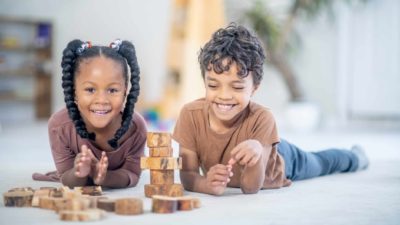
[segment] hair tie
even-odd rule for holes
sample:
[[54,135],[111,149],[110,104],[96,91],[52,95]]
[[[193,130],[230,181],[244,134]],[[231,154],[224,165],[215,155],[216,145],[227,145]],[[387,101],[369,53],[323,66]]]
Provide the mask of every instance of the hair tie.
[[116,39],[116,40],[110,43],[109,47],[116,50],[117,51],[119,51],[120,45],[122,44],[122,40],[120,39]]
[[79,56],[80,55],[88,48],[91,48],[92,46],[91,42],[89,41],[82,43],[80,47],[78,48],[77,48],[76,52]]

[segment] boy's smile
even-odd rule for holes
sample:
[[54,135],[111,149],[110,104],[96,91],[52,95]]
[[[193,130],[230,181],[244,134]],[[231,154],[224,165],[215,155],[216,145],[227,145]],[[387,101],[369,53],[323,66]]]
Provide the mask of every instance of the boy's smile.
[[232,124],[237,116],[246,108],[256,88],[253,83],[252,75],[251,74],[241,79],[237,74],[238,72],[236,63],[232,63],[229,70],[218,75],[214,70],[207,71],[205,74],[206,99],[210,104],[210,121],[214,121],[214,123],[222,124],[226,127]]
[[120,113],[122,109],[125,98],[125,82],[121,66],[112,60],[104,57],[97,57],[81,63],[79,70],[76,75],[75,82],[75,99],[81,115],[85,123],[88,130],[94,132],[104,130],[111,130],[112,133],[119,127],[121,118]]

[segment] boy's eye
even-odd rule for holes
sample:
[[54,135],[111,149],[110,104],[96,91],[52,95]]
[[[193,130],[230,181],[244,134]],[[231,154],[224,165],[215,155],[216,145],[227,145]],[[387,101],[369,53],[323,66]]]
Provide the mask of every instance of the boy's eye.
[[94,93],[95,91],[95,89],[90,87],[88,87],[84,89],[86,92],[90,93]]
[[233,89],[238,90],[243,90],[245,88],[241,86],[235,86],[237,87],[233,87]]
[[208,87],[212,89],[216,88],[217,86],[218,85],[208,84]]

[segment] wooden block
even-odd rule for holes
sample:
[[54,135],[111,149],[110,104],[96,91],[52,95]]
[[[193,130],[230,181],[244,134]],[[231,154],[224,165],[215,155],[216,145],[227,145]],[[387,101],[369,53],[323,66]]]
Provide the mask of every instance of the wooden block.
[[32,191],[20,191],[14,190],[14,191],[3,193],[3,195],[4,205],[7,207],[30,207],[32,203],[33,193]]
[[36,190],[34,193],[32,201],[32,206],[35,207],[39,207],[39,199],[42,197],[49,197],[50,195],[50,189],[38,189],[40,190]]
[[170,133],[160,132],[148,132],[147,135],[147,146],[150,147],[166,147],[171,146],[171,135]]
[[121,215],[133,215],[142,214],[143,212],[143,202],[141,199],[135,198],[121,198],[123,199],[119,199],[115,200],[115,213]]
[[87,209],[89,210],[80,211],[76,211],[64,210],[59,212],[60,218],[60,220],[67,221],[91,221],[98,220],[102,219],[105,215],[105,213],[103,210],[97,209]]
[[79,211],[86,210],[90,208],[90,199],[86,198],[74,198],[70,199],[58,199],[54,200],[54,210],[59,213],[59,212],[64,211]]
[[35,190],[33,188],[29,187],[17,187],[15,188],[9,189],[8,192],[21,191],[29,191],[34,192]]
[[108,212],[114,212],[115,210],[115,200],[107,199],[99,199],[97,203],[97,208],[102,209]]
[[58,188],[54,187],[40,187],[40,190],[55,190]]
[[159,185],[145,184],[144,188],[145,190],[145,196],[147,197],[151,197],[154,195],[162,195],[174,197],[181,196],[183,196],[184,190],[182,184],[161,185]]
[[57,198],[62,198],[63,196],[64,190],[66,189],[57,188],[59,189],[52,189],[50,190],[50,194],[49,196]]
[[153,184],[173,184],[174,182],[174,170],[150,170],[150,183]]
[[176,211],[178,207],[178,202],[176,199],[176,198],[160,195],[153,195],[152,198],[152,212],[157,213],[172,213]]
[[149,148],[149,156],[152,157],[172,157],[173,153],[173,149],[170,147],[153,147]]
[[83,194],[94,196],[98,196],[102,195],[102,190],[101,186],[85,186],[81,187],[76,187],[73,189],[79,191]]
[[192,199],[193,203],[193,207],[196,208],[200,208],[201,206],[201,202],[199,198],[194,198]]
[[192,210],[194,208],[194,204],[193,197],[187,196],[184,196],[180,197],[174,197],[177,199],[178,205],[178,210],[181,211],[185,211]]
[[39,207],[43,209],[47,209],[57,211],[57,207],[62,204],[66,204],[65,203],[68,199],[57,197],[47,196],[49,197],[45,196],[39,198]]
[[102,200],[106,200],[109,198],[105,196],[96,196],[82,195],[82,197],[88,199],[90,202],[89,208],[98,208],[97,206],[99,201]]
[[160,170],[168,170],[181,169],[182,167],[182,161],[181,157],[176,158],[172,157],[141,157],[141,169]]

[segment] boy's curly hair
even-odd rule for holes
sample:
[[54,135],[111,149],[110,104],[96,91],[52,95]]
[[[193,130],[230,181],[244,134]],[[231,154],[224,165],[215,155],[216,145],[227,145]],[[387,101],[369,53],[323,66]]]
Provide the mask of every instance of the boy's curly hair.
[[228,27],[217,30],[212,36],[211,40],[206,43],[203,48],[201,48],[198,58],[203,79],[205,76],[205,72],[213,70],[218,74],[222,73],[229,70],[232,63],[236,62],[238,69],[238,76],[242,78],[248,76],[250,72],[252,72],[254,85],[260,84],[263,76],[263,65],[265,58],[264,50],[261,43],[258,38],[247,29],[245,27],[231,23]]
[[116,132],[113,138],[107,142],[114,148],[118,148],[118,141],[125,133],[128,129],[130,125],[134,111],[134,107],[138,97],[140,89],[139,83],[140,77],[139,78],[140,71],[137,61],[135,49],[132,43],[128,41],[122,41],[118,49],[102,46],[96,46],[90,47],[82,51],[80,51],[84,43],[80,40],[72,40],[64,50],[61,64],[63,76],[62,77],[62,85],[64,92],[64,99],[70,117],[74,124],[78,134],[83,138],[95,140],[95,134],[88,132],[75,102],[75,90],[74,83],[76,75],[79,71],[81,64],[89,59],[102,56],[113,60],[122,66],[125,82],[125,86],[128,87],[128,66],[129,64],[131,77],[130,76],[131,87],[127,95],[126,101],[122,117],[121,127]]

